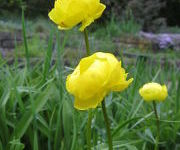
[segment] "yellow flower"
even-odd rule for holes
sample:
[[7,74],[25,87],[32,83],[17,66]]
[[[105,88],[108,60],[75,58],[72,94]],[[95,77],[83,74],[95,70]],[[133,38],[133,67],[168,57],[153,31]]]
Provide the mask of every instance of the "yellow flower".
[[167,89],[166,85],[161,86],[160,84],[156,83],[155,83],[151,82],[153,83],[149,83],[145,84],[142,88],[140,88],[139,92],[141,96],[142,96],[145,101],[164,101],[165,99],[168,95]]
[[82,31],[93,22],[94,22],[95,19],[99,18],[102,14],[105,8],[105,5],[101,3],[100,4],[100,0],[56,0],[54,6],[54,8],[50,11],[49,15],[50,19],[58,25],[59,29],[64,29],[62,30],[69,29],[80,23],[82,23],[82,26],[80,27],[80,31]]
[[108,93],[108,92],[113,91],[121,91],[127,88],[129,84],[134,80],[132,78],[126,81],[127,75],[124,70],[121,66],[121,62],[116,59],[114,55],[107,53],[98,52],[88,57],[83,58],[75,69],[73,73],[68,76],[66,82],[66,87],[69,93],[70,92],[73,96],[74,94],[75,98],[74,107],[80,110],[85,110],[91,108],[96,108],[98,105]]

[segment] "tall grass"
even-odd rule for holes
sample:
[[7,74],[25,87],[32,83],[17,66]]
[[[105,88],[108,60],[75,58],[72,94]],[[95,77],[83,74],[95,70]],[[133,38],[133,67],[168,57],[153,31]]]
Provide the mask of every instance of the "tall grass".
[[122,17],[121,21],[117,21],[117,20],[113,14],[110,20],[111,21],[106,22],[106,26],[104,27],[100,27],[96,30],[95,35],[95,36],[99,38],[99,37],[102,38],[109,37],[107,38],[116,37],[120,37],[125,35],[128,36],[126,35],[130,35],[132,36],[137,34],[141,29],[141,25],[136,22],[134,17],[131,11],[132,10],[128,10],[124,16],[125,17]]
[[26,33],[25,20],[24,13],[25,9],[26,8],[22,6],[22,26],[23,38],[25,50],[26,62],[27,67],[29,70],[30,66],[29,57],[29,53],[27,41]]
[[[87,121],[87,113],[74,110],[72,105],[73,99],[66,92],[64,84],[67,72],[70,72],[62,66],[62,58],[63,48],[60,39],[61,34],[58,31],[57,36],[57,59],[57,63],[51,65],[44,81],[44,67],[41,61],[36,63],[29,72],[26,68],[15,68],[14,65],[8,65],[5,60],[1,60],[0,67],[0,91],[1,95],[0,104],[0,150],[11,149],[15,149],[19,150],[26,149],[46,149],[50,150],[55,149],[67,149],[81,150],[85,149],[85,136],[86,130],[85,125]],[[138,89],[143,84],[150,81],[155,81],[167,84],[169,91],[169,95],[166,101],[158,104],[158,112],[160,116],[160,121],[161,129],[160,134],[161,140],[160,147],[165,150],[178,148],[179,144],[180,115],[179,110],[179,77],[180,79],[179,70],[174,66],[155,64],[149,60],[142,60],[141,58],[137,58],[137,63],[128,67],[128,71],[134,78],[133,84],[128,90],[121,93],[111,93],[107,98],[107,103],[108,113],[111,118],[111,128],[113,132],[113,141],[114,149],[138,149],[151,150],[155,141],[156,129],[155,119],[151,105],[143,102],[138,93]],[[106,136],[104,126],[104,120],[99,107],[93,112],[95,117],[92,124],[93,128],[92,133],[93,141],[93,146],[99,149],[107,149]],[[52,60],[45,60],[52,64]],[[19,61],[17,66],[21,65]],[[47,52],[43,55],[47,56]]]

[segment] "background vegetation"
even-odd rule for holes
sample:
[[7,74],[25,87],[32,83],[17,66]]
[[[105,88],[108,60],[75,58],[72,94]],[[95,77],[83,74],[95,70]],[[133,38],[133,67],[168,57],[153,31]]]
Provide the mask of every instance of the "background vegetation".
[[[178,0],[170,0],[172,1],[164,0],[102,0],[103,3],[107,5],[107,10],[106,8],[105,14],[101,21],[106,22],[111,19],[112,15],[114,15],[114,17],[117,21],[121,21],[131,13],[132,13],[135,19],[135,21],[141,25],[143,30],[148,31],[153,31],[153,32],[157,31],[161,28],[165,28],[167,26],[180,26],[180,22],[178,18],[180,18],[180,12],[179,14],[180,6],[180,1]],[[46,17],[48,12],[52,8],[54,4],[54,0],[45,1],[43,0],[10,0],[0,0],[1,5],[0,8],[1,12],[9,10],[19,13],[21,12],[21,5],[22,3],[26,5],[26,15],[30,17],[33,17],[39,15],[43,15]]]
[[[14,53],[15,58],[14,63],[10,63],[7,59],[0,58],[0,92],[1,96],[0,103],[0,150],[10,149],[15,150],[20,150],[24,149],[29,150],[40,150],[44,149],[53,150],[70,150],[82,150],[86,149],[86,142],[85,137],[87,117],[87,112],[73,109],[73,98],[67,93],[64,85],[67,74],[73,71],[71,67],[78,63],[78,57],[68,55],[72,65],[65,65],[66,59],[65,55],[68,49],[64,49],[70,39],[68,32],[64,35],[60,32],[52,28],[46,50],[41,52],[43,60],[39,59],[35,61],[31,59],[29,68],[23,61],[18,61],[19,58],[17,49]],[[110,118],[113,137],[114,149],[131,150],[152,150],[154,146],[156,131],[156,122],[151,103],[144,103],[137,91],[145,82],[154,81],[167,85],[169,95],[165,102],[158,104],[158,112],[160,116],[160,142],[160,149],[167,150],[174,149],[178,150],[180,145],[180,138],[179,134],[180,130],[180,105],[179,101],[180,97],[180,78],[179,69],[176,65],[176,55],[171,59],[168,55],[162,63],[162,56],[151,54],[144,56],[139,56],[128,60],[120,54],[117,55],[126,69],[130,76],[134,78],[134,82],[128,89],[121,93],[110,93],[106,99],[106,104]],[[92,127],[92,131],[93,137],[92,142],[95,149],[103,150],[107,149],[105,127],[101,109],[98,108],[93,111],[94,117]],[[56,38],[55,51],[52,51],[53,39]]]

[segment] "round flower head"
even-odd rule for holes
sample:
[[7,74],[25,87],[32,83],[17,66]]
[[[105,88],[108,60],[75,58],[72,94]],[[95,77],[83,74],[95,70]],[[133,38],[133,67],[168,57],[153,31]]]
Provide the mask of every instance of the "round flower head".
[[66,87],[68,91],[69,92],[75,96],[75,98],[74,107],[78,109],[83,110],[91,108],[96,108],[98,105],[103,99],[108,92],[113,91],[121,91],[127,88],[129,84],[134,80],[132,78],[126,81],[127,75],[124,70],[121,66],[121,62],[120,62],[116,59],[114,55],[107,53],[98,52],[88,57],[84,58],[83,58],[75,69],[73,73],[68,76],[66,82]]
[[56,0],[54,6],[54,8],[50,11],[49,16],[51,20],[57,24],[59,29],[70,29],[76,25],[80,23],[82,23],[82,26],[80,27],[80,31],[82,31],[93,22],[93,21],[101,16],[106,6],[101,3],[100,4],[100,0]]
[[139,92],[141,96],[142,96],[145,101],[164,101],[168,95],[167,89],[166,85],[161,86],[160,84],[156,83],[149,83],[145,84],[142,88],[140,88]]

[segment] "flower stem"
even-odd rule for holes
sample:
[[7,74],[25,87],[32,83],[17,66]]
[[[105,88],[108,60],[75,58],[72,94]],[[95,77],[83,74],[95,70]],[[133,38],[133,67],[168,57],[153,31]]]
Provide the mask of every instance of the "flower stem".
[[160,129],[159,118],[158,116],[156,103],[157,102],[153,101],[153,107],[156,118],[157,130],[157,134],[155,146],[154,150],[158,150],[159,149],[158,145],[159,141],[159,133]]
[[86,53],[88,57],[90,54],[89,44],[88,37],[88,32],[86,28],[84,30],[84,36],[86,47]]
[[[88,111],[88,121],[87,125],[86,138],[87,146],[87,150],[91,150],[91,124],[93,116],[92,114],[92,110],[90,108]],[[88,37],[88,32],[86,28],[84,31],[84,38],[86,46],[86,55],[89,56],[90,54],[89,44]]]
[[110,126],[107,114],[106,110],[105,101],[104,99],[102,102],[102,107],[104,119],[105,121],[106,129],[108,137],[109,150],[113,150],[112,141],[111,133]]
[[91,108],[88,112],[88,116],[87,129],[86,135],[87,143],[87,150],[91,150],[91,125],[93,114],[92,116],[92,112]]

